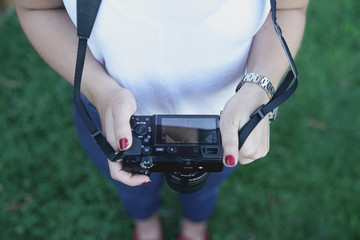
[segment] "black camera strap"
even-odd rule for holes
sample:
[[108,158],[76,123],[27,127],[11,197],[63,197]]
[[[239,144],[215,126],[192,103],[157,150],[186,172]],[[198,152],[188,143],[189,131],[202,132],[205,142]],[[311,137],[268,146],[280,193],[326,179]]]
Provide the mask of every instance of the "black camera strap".
[[285,101],[295,92],[298,85],[298,73],[294,61],[287,44],[283,36],[282,37],[282,32],[276,20],[276,0],[270,0],[271,5],[272,19],[274,26],[276,32],[279,38],[288,60],[290,64],[290,70],[287,74],[277,90],[273,96],[267,104],[262,105],[250,116],[250,120],[240,129],[239,134],[239,148],[240,150],[247,138],[261,120],[268,114],[278,107],[281,104]]
[[87,111],[81,98],[80,88],[83,69],[87,47],[87,42],[92,30],[96,17],[99,8],[102,0],[77,0],[77,34],[79,39],[74,81],[73,97],[73,101],[76,107],[83,122],[87,128],[89,132],[95,141],[99,146],[109,160],[113,161],[117,161],[121,159],[121,154],[117,153],[111,146],[101,132],[97,127]]
[[[117,153],[111,146],[101,132],[97,127],[87,111],[81,98],[80,87],[88,40],[90,36],[101,2],[101,0],[77,0],[77,34],[79,39],[74,81],[73,96],[73,101],[82,120],[92,137],[102,150],[107,158],[112,161],[117,161],[121,160],[121,153]],[[291,69],[286,76],[270,101],[266,104],[259,107],[259,109],[252,114],[250,119],[239,132],[239,150],[247,138],[260,121],[269,113],[289,98],[296,90],[298,82],[298,74],[291,54],[283,36],[280,28],[276,21],[276,0],[271,0],[272,18],[276,32],[280,39],[280,40],[290,64]]]

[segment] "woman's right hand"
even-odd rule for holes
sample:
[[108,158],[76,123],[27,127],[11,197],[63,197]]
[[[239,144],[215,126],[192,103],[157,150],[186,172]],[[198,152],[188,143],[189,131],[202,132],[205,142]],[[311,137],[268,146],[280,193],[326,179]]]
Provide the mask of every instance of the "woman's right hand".
[[[102,125],[102,130],[107,140],[114,150],[118,152],[130,148],[132,141],[132,135],[130,123],[130,118],[136,111],[136,102],[132,93],[126,89],[118,87],[110,92],[104,97],[101,99],[100,103],[95,104],[99,113]],[[150,178],[146,175],[134,174],[123,170],[121,162],[113,162],[108,159],[110,174],[113,179],[130,186],[136,186],[150,182]]]
[[[42,57],[52,68],[66,79],[69,83],[73,84],[73,80],[76,61],[77,46],[78,40],[76,33],[76,29],[64,7],[62,0],[42,1],[28,1],[16,0],[15,3],[19,19],[26,34],[34,47]],[[132,94],[127,90],[120,87],[113,78],[110,77],[103,65],[96,60],[89,50],[86,55],[82,81],[81,92],[94,104],[99,112],[103,129],[103,132],[111,146],[117,151],[128,149],[131,145],[132,141],[132,136],[129,122],[130,118],[136,111],[136,103]],[[112,178],[130,186],[134,186],[149,182],[149,177],[145,175],[136,175],[123,171],[120,163],[109,162],[109,167]]]

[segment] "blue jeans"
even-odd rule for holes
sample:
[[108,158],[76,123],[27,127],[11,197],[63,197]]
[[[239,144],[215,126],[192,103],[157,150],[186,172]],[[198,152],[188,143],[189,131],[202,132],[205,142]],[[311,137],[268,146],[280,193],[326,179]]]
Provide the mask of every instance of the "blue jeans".
[[[84,150],[103,175],[118,189],[120,198],[128,214],[135,219],[145,219],[153,215],[158,209],[160,202],[160,192],[164,179],[164,174],[155,172],[150,175],[151,183],[135,187],[131,187],[114,180],[110,176],[107,160],[104,154],[91,137],[81,119],[75,107],[74,108],[74,121],[79,140]],[[188,194],[179,194],[179,198],[183,213],[183,217],[196,222],[207,220],[212,214],[215,208],[218,192],[218,187],[222,181],[226,179],[233,171],[234,168],[230,168],[224,167],[223,171],[219,173],[210,173],[206,183],[202,189],[194,193]],[[83,96],[83,100],[90,115],[100,129],[101,129],[100,119],[96,108]]]

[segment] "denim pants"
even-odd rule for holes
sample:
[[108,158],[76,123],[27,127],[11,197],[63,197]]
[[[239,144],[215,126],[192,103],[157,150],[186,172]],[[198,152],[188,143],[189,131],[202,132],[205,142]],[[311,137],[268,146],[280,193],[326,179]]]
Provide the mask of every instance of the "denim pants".
[[[120,198],[128,214],[135,219],[145,219],[153,215],[158,209],[160,202],[160,193],[164,178],[163,174],[155,172],[150,175],[151,183],[135,187],[131,187],[114,180],[110,176],[107,159],[101,150],[94,141],[88,132],[79,115],[74,106],[74,121],[79,140],[83,148],[95,165],[100,171],[119,191]],[[210,173],[206,183],[202,189],[194,193],[188,194],[183,194],[179,193],[179,198],[184,217],[193,221],[198,222],[206,220],[211,216],[215,208],[218,192],[218,188],[221,182],[227,178],[232,173],[234,168],[230,168],[224,167],[224,171],[217,173]],[[84,96],[83,100],[90,115],[101,130],[100,119],[97,110]]]

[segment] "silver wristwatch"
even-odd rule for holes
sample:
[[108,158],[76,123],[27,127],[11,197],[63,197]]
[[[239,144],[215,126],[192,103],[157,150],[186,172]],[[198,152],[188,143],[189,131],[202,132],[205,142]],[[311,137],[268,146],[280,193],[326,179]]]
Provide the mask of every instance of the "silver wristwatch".
[[[270,81],[266,77],[256,73],[248,73],[243,76],[243,77],[236,88],[236,93],[246,82],[256,84],[263,88],[266,92],[270,99],[272,98],[275,92],[275,89]],[[278,107],[277,107],[270,113],[269,118],[270,122],[274,120],[275,120],[277,113]]]
[[260,86],[265,90],[271,100],[275,92],[275,90],[271,82],[266,77],[256,73],[248,73],[244,75],[242,79],[239,83],[236,89],[236,92],[247,82],[256,84]]

